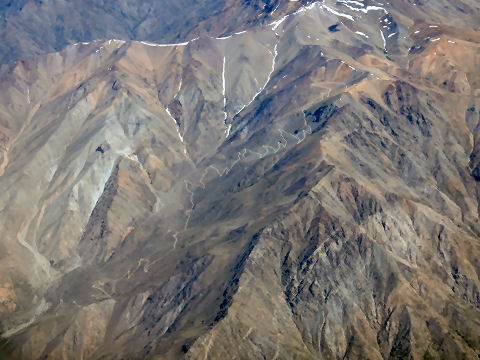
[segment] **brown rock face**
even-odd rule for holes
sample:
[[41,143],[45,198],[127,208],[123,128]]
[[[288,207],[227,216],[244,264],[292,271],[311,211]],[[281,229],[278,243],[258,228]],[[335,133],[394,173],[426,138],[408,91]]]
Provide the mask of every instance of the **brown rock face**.
[[[477,359],[480,355],[480,195],[480,58],[479,7],[475,1],[325,1],[312,3],[231,1],[181,34],[175,28],[164,37],[172,41],[198,30],[199,38],[184,42],[163,44],[147,41],[101,40],[72,44],[57,52],[3,65],[0,71],[0,355],[10,359],[371,359]],[[26,3],[54,13],[58,5]],[[148,31],[150,19],[147,15],[138,27]],[[206,37],[205,28],[224,37]],[[21,43],[18,52],[29,53]]]

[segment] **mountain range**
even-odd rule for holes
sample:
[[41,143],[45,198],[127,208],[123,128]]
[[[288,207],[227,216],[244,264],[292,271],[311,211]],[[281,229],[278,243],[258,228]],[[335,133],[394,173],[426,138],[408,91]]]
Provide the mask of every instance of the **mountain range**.
[[209,1],[135,1],[24,0],[1,5],[0,89],[0,355],[8,359],[474,359],[480,358],[480,3],[474,0]]

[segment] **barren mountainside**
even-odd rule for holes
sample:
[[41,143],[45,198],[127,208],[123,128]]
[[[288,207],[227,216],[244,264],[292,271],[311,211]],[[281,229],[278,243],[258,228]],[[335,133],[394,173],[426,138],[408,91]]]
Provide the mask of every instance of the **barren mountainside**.
[[476,359],[480,358],[480,6],[477,0],[372,0],[175,2],[96,2],[101,11],[83,1],[17,1],[0,7],[4,23],[0,31],[0,183],[0,358],[15,359]]
[[167,43],[182,42],[203,35],[218,35],[233,32],[238,28],[255,25],[284,15],[298,8],[306,0],[290,2],[286,0],[193,0],[160,1],[150,0],[121,1],[114,0],[5,0],[0,3],[0,64],[22,59],[38,54],[44,54],[61,50],[68,44],[103,39],[139,40]]

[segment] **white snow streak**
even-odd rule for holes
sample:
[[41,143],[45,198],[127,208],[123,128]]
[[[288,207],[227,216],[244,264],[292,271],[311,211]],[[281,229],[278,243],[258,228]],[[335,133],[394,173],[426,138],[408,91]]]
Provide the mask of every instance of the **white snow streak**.
[[387,51],[386,48],[386,40],[383,33],[381,29],[379,30],[381,35],[381,36],[383,40],[383,42],[384,50]]
[[167,113],[172,120],[176,128],[177,132],[178,135],[183,145],[184,141],[184,140],[180,132],[180,129],[178,124],[174,117],[172,115],[168,108],[165,109]]
[[339,2],[343,3],[352,4],[363,7],[365,5],[361,2],[352,0],[348,1],[350,0],[339,0]]
[[224,55],[223,59],[222,76],[222,84],[223,104],[224,120],[225,130],[225,134],[227,138],[229,134],[229,128],[227,125],[227,118],[228,116],[226,110],[226,100],[227,102],[226,95],[226,81],[225,76],[226,62],[226,58]]
[[322,4],[321,7],[323,9],[337,16],[346,18],[352,21],[354,21],[354,20],[353,16],[347,14],[341,13],[327,6]]
[[178,89],[174,97],[175,100],[178,96],[180,92],[182,86],[183,78],[181,78],[180,81]]
[[356,34],[363,36],[366,38],[369,38],[369,36],[364,33],[359,31],[355,31]]
[[[385,12],[383,13],[388,13],[386,9],[380,6],[372,6],[370,5],[365,7],[365,4],[362,2],[351,0],[338,0],[339,4],[340,3],[351,10],[359,12],[367,13],[370,11],[376,11],[381,10]],[[356,6],[360,6],[358,7],[354,7]]]
[[343,5],[350,9],[354,11],[359,11],[365,13],[365,14],[369,12],[369,11],[373,11],[382,10],[386,13],[388,12],[382,7],[376,6],[368,6],[365,8],[358,8],[351,6],[346,3],[342,2],[342,6]]
[[278,27],[278,26],[282,24],[289,16],[290,15],[288,15],[284,16],[284,17],[269,24],[269,26],[273,26],[272,29],[274,32]]
[[231,38],[233,35],[229,35],[225,36],[216,38],[218,40],[223,40]]
[[139,41],[143,44],[148,46],[157,47],[166,47],[181,46],[185,46],[189,44],[189,42],[176,43],[166,44],[159,44],[143,41]]

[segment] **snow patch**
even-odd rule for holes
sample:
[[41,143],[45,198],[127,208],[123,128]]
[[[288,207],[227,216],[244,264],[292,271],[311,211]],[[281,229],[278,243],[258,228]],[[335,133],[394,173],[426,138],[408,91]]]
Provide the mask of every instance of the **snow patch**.
[[269,26],[272,26],[272,30],[274,31],[290,16],[288,15],[284,16],[284,17],[269,24]]
[[388,51],[386,49],[386,40],[383,33],[381,29],[379,30],[382,38],[383,42],[384,51]]
[[145,41],[140,41],[140,43],[141,43],[148,46],[157,47],[168,47],[181,46],[185,46],[189,44],[189,42],[176,43],[166,44],[161,44],[153,43]]
[[173,122],[176,128],[177,132],[177,133],[182,144],[184,143],[184,140],[180,132],[180,129],[178,123],[174,117],[172,115],[168,108],[168,107],[165,109],[167,113]]
[[228,116],[226,110],[226,100],[227,102],[226,95],[226,80],[225,76],[226,62],[226,58],[224,55],[223,59],[222,74],[222,84],[223,104],[224,120],[225,130],[225,134],[227,138],[229,134],[227,123],[227,118]]
[[355,31],[355,33],[362,36],[366,38],[369,38],[369,36],[364,33],[359,31]]
[[[382,7],[378,6],[366,6],[362,3],[357,1],[343,0],[339,0],[340,3],[351,10],[359,12],[367,13],[370,11],[377,11],[381,10],[385,12],[383,13],[388,13],[386,9]],[[353,5],[360,6],[360,9],[359,7],[351,6]],[[385,18],[385,22],[388,22],[387,18],[386,20]]]
[[332,14],[337,16],[338,17],[343,17],[348,19],[352,21],[354,21],[354,20],[353,16],[347,14],[341,13],[323,4],[322,3],[321,8],[328,12],[332,13]]

